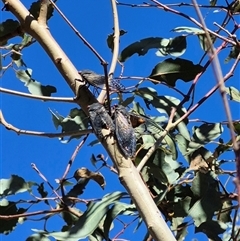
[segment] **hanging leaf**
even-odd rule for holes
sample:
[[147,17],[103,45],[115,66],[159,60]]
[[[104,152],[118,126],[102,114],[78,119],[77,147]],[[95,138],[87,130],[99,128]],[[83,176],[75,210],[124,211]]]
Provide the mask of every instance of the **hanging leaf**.
[[14,52],[12,52],[11,57],[13,61],[17,66],[18,67],[25,66],[26,68],[26,65],[22,59],[21,48],[22,47],[21,44],[15,44],[13,45],[12,46],[12,50],[14,50]]
[[[158,153],[154,158],[153,163],[159,167],[164,174],[166,178],[167,182],[164,183],[167,184],[173,184],[179,177],[179,173],[176,172],[176,169],[179,168],[180,164],[173,159],[171,155],[167,155],[167,154],[160,150],[158,150],[157,153]],[[154,173],[153,174],[155,177]]]
[[207,220],[206,222],[202,223],[199,227],[195,227],[195,233],[201,232],[206,234],[209,240],[219,241],[226,240],[231,240],[229,239],[223,239],[218,236],[219,235],[220,235],[224,232],[225,232],[227,228],[229,228],[230,227],[226,224],[220,221],[216,220]]
[[171,31],[178,32],[184,32],[196,35],[203,34],[205,34],[204,30],[198,28],[192,27],[182,26],[180,27],[175,28]]
[[132,96],[127,98],[120,104],[126,107],[127,106],[133,102],[135,98],[136,97]]
[[21,193],[23,192],[30,191],[31,189],[31,185],[30,183],[25,181],[23,178],[16,175],[12,175],[10,179],[0,179],[0,188],[1,186],[0,192],[0,196],[2,197],[10,195],[13,195],[17,193]]
[[[25,212],[26,210],[22,208],[18,209],[15,202],[8,201],[7,199],[2,199],[0,202],[0,215],[8,216],[21,214]],[[0,229],[0,233],[2,233],[6,235],[13,231],[16,227],[17,224],[20,220],[17,218],[13,218],[7,220],[1,221]]]
[[179,37],[171,38],[170,37],[169,42],[167,46],[160,48],[159,49],[156,53],[156,55],[160,57],[164,57],[168,55],[171,55],[175,57],[178,57],[184,54],[186,50],[187,44],[186,40],[186,36],[177,36]]
[[195,143],[206,144],[210,142],[210,141],[214,140],[220,136],[223,132],[223,127],[221,123],[206,123],[198,127],[194,128],[194,132],[192,137],[192,141],[197,142]]
[[121,214],[124,215],[136,215],[136,208],[134,204],[128,204],[120,202],[115,202],[115,203],[108,211],[106,217],[104,221],[104,231],[105,237],[107,237],[109,236],[109,232],[111,225],[113,221],[117,216]]
[[[107,43],[108,47],[112,50],[110,51],[113,51],[114,45],[114,33],[110,34],[109,34],[107,38]],[[120,36],[122,36],[126,34],[128,32],[124,30],[120,30],[119,33]]]
[[210,4],[211,6],[215,6],[217,4],[217,0],[210,0]]
[[184,36],[179,36],[175,38],[166,39],[166,38],[155,37],[146,38],[132,44],[125,48],[121,53],[119,57],[119,62],[124,62],[130,57],[134,54],[136,53],[140,56],[144,55],[151,49],[157,48],[158,50],[156,53],[157,56],[162,57],[169,55],[176,56],[174,57],[181,56],[186,50],[187,43],[186,41],[186,37]]
[[[150,75],[149,78],[156,80],[160,82],[164,82],[168,84],[170,86],[174,87],[178,79],[182,79],[184,82],[188,82],[194,79],[198,73],[199,74],[203,69],[203,68],[200,64],[194,65],[193,62],[188,60],[178,58],[176,59],[167,59],[160,63],[155,66]],[[156,84],[156,81],[152,83]]]
[[[39,0],[37,1],[32,3],[30,7],[29,12],[33,15],[36,20],[38,19],[40,11],[41,5],[41,1]],[[47,16],[47,20],[49,20],[53,15],[54,8],[53,8],[52,4],[50,4],[48,5]]]
[[127,59],[128,58],[135,54],[137,54],[140,56],[142,56],[146,54],[150,49],[157,48],[165,47],[169,44],[169,40],[167,39],[156,37],[149,37],[151,38],[146,38],[139,41],[135,42],[131,44],[127,47],[120,53],[119,60],[121,62],[125,62]]
[[[172,31],[177,32],[186,32],[193,35],[197,35],[198,38],[200,43],[201,48],[205,51],[209,50],[208,49],[208,41],[206,37],[205,31],[201,29],[193,27],[192,27],[180,26],[182,27],[178,27],[172,30]],[[211,40],[213,41],[215,40],[215,36],[214,36],[210,34]]]
[[7,19],[7,20],[1,23],[0,24],[0,37],[1,41],[0,42],[0,46],[6,45],[8,40],[9,39],[18,35],[22,36],[22,33],[20,25],[18,21],[10,19]]
[[[89,119],[87,117],[85,113],[82,109],[75,108],[71,109],[69,115],[65,117],[61,116],[59,113],[55,112],[55,113],[49,108],[50,113],[52,114],[52,118],[54,125],[57,130],[60,125],[62,128],[62,133],[70,132],[74,131],[85,130],[88,128]],[[79,138],[83,135],[79,135],[77,136],[73,136],[69,138],[66,142],[68,142],[73,138]],[[60,139],[63,141],[63,138]]]
[[34,234],[30,236],[25,240],[28,241],[52,241],[43,235],[39,234],[38,234]]
[[32,36],[25,33],[21,43],[21,46],[24,47],[30,45],[33,41],[34,43],[34,40]]
[[31,94],[41,96],[51,96],[52,93],[56,93],[56,88],[53,86],[49,85],[45,86],[41,85],[41,83],[31,78],[32,72],[31,68],[26,70],[16,70],[16,77],[22,81],[23,82],[24,82],[28,89]]
[[228,63],[231,59],[236,59],[238,56],[240,52],[240,47],[236,45],[237,46],[234,46],[232,47],[230,52],[228,56],[224,61],[224,63]]
[[105,185],[106,185],[104,176],[99,172],[93,172],[89,170],[86,168],[80,168],[76,170],[74,174],[74,179],[75,177],[76,181],[79,181],[79,179],[84,178],[92,180],[99,184],[102,189],[104,189]]
[[231,13],[235,13],[235,14],[240,12],[240,1],[239,0],[235,0],[235,1],[231,3],[230,8],[231,6],[230,10],[233,12]]
[[230,97],[231,100],[238,102],[240,102],[240,94],[239,90],[234,87],[230,86],[232,87],[227,87],[225,88],[226,92]]
[[43,234],[46,236],[51,236],[58,240],[62,240],[75,241],[85,238],[89,235],[97,228],[99,223],[109,209],[109,205],[113,204],[122,197],[126,193],[117,192],[116,192],[109,194],[105,195],[101,201],[94,203],[90,203],[87,209],[80,218],[79,218],[74,227],[72,227],[69,231],[63,232],[49,232],[37,230],[33,230],[35,231]]

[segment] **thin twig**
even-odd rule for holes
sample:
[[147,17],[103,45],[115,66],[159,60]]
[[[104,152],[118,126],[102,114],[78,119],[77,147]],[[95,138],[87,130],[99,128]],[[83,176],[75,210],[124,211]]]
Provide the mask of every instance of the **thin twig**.
[[61,180],[65,180],[66,177],[75,159],[77,155],[77,154],[83,145],[86,141],[88,137],[88,135],[86,135],[76,148],[69,161],[65,171],[61,179]]
[[198,6],[196,0],[192,0],[192,1],[194,5],[198,16],[205,32],[207,39],[207,40],[209,47],[209,58],[213,58],[212,65],[213,63],[213,68],[216,79],[219,86],[220,93],[221,93],[224,105],[225,111],[226,111],[227,119],[229,122],[229,126],[230,132],[233,142],[233,148],[234,150],[238,150],[238,147],[235,138],[234,128],[233,126],[230,108],[227,98],[225,89],[224,79],[222,73],[221,68],[218,57],[217,58],[217,53],[212,43],[211,38],[207,30],[207,28],[205,22]]
[[93,132],[92,129],[88,129],[79,131],[73,131],[61,133],[53,133],[39,132],[26,130],[22,130],[8,123],[4,118],[2,111],[0,109],[0,124],[1,124],[6,127],[6,129],[16,132],[19,136],[19,134],[35,136],[44,137],[54,138],[59,137],[72,136],[76,136],[85,135]]
[[56,10],[66,22],[75,33],[83,42],[96,56],[100,61],[102,63],[106,63],[106,62],[103,58],[94,48],[80,33],[74,26],[67,18],[63,13],[52,0],[49,0],[53,6]]
[[[161,3],[156,0],[150,0],[153,2],[157,5],[157,7],[170,12],[176,14],[185,18],[189,20],[202,29],[204,29],[203,25],[198,22],[198,21],[186,14],[178,11],[169,7],[168,6]],[[235,46],[236,44],[235,42],[220,35],[209,29],[206,29],[210,34],[229,43],[230,43]]]
[[59,213],[64,211],[64,208],[56,208],[58,209],[49,210],[37,211],[29,213],[25,213],[13,215],[0,215],[0,220],[9,220],[23,217],[27,217],[32,216],[44,214],[50,214]]
[[59,195],[55,190],[48,180],[46,178],[40,171],[34,163],[31,163],[32,168],[36,171],[41,178],[47,183],[52,190],[62,203],[64,203],[62,199]]
[[17,91],[12,90],[3,88],[0,87],[0,92],[10,94],[19,96],[24,97],[35,99],[38,99],[43,101],[47,101],[62,102],[74,103],[75,102],[74,98],[68,97],[70,98],[64,97],[56,97],[40,96],[34,95]]

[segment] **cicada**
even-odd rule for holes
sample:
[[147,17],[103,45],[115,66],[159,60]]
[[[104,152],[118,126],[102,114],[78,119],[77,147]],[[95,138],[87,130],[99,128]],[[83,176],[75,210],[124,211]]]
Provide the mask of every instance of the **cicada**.
[[99,103],[92,103],[88,108],[89,115],[93,129],[99,140],[102,141],[103,137],[102,129],[109,129],[112,134],[115,132],[115,127],[113,121],[109,115],[107,111],[104,107],[104,106]]
[[115,126],[116,138],[119,146],[121,150],[126,158],[130,158],[134,157],[136,150],[136,139],[135,132],[132,126],[129,113],[127,111],[124,106],[120,105],[114,107],[114,116]]

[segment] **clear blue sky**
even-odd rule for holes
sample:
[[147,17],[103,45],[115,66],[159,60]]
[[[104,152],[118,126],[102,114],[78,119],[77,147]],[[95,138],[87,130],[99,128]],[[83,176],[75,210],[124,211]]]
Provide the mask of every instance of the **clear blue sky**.
[[[55,179],[62,176],[68,162],[79,141],[75,139],[68,144],[63,144],[57,139],[19,135],[2,127],[0,131],[1,137],[1,178],[9,178],[11,174],[19,175],[27,181],[44,182],[32,168],[30,163],[35,163],[38,168],[55,187]],[[81,33],[94,47],[106,61],[111,62],[111,53],[106,44],[107,35],[112,32],[113,22],[110,1],[77,0],[67,1],[58,0],[57,5]],[[120,28],[129,32],[121,38],[120,49],[122,49],[131,43],[146,37],[162,37],[166,38],[178,36],[169,30],[179,26],[187,26],[196,27],[187,20],[175,15],[156,9],[151,8],[147,9],[141,8],[119,7],[119,14]],[[56,133],[48,107],[66,117],[70,109],[78,106],[73,104],[50,102],[44,102],[5,94],[1,94],[0,105],[6,120],[11,124],[21,129],[27,130],[49,132]],[[99,61],[67,25],[56,11],[49,22],[49,27],[52,34],[69,58],[79,70],[90,69],[103,74],[103,69]],[[52,96],[65,97],[74,97],[72,92],[47,55],[37,42],[29,48],[23,50],[23,59],[29,68],[33,69],[33,78],[45,85],[54,85],[57,89],[57,93]],[[124,75],[129,76],[148,76],[155,65],[164,59],[155,56],[155,50],[150,50],[148,54],[142,57],[134,56],[126,61]],[[209,121],[222,121],[226,119],[219,93],[217,93],[195,113],[190,117],[193,119],[197,118]],[[81,198],[100,198],[106,193],[124,189],[119,183],[118,177],[105,168],[100,171],[105,175],[107,184],[104,191],[92,181]],[[85,145],[77,156],[68,176],[72,175],[77,168],[84,167],[95,170],[90,161],[92,153],[96,155],[100,153],[107,155],[104,149],[99,145],[92,148]],[[15,231],[7,236],[0,236],[2,241],[24,240],[32,233],[31,228],[42,229],[43,222],[26,221],[23,225],[18,225]],[[28,93],[26,88],[15,76],[14,72],[10,68],[1,79],[1,87]],[[190,60],[197,64],[203,53],[200,48],[196,37],[189,37],[187,51],[182,57]],[[216,83],[210,68],[202,78],[198,85],[195,99],[197,100],[211,88]],[[210,29],[215,29],[212,24],[213,20],[221,24],[222,13],[214,13],[205,9],[203,13]],[[131,240],[140,240],[145,233],[143,228],[141,232],[131,235],[131,231],[135,228],[136,224],[131,226],[121,238],[127,238]],[[147,85],[156,88],[160,95],[171,95],[176,96],[175,92],[161,85]],[[60,218],[55,218],[47,224],[49,230],[59,230],[63,224]],[[233,110],[233,116],[236,120],[239,116],[239,104],[231,103]],[[189,88],[191,84],[179,81],[177,85],[183,92]],[[1,12],[1,21],[15,17],[9,12]],[[194,17],[196,12],[191,8],[177,8]],[[235,75],[227,84],[238,86],[239,76]],[[197,238],[201,240],[207,240],[206,236],[192,234],[186,240]],[[228,72],[231,64],[226,65],[222,64],[224,74]],[[228,50],[221,52],[221,61],[228,56]],[[13,38],[9,43],[20,43],[20,38]],[[30,195],[22,194],[22,199],[31,199]],[[96,136],[92,135],[87,141],[88,145]],[[7,65],[11,61],[7,57],[3,65]],[[48,206],[40,205],[36,208],[48,209]],[[119,74],[120,69],[118,65],[115,76]],[[28,8],[30,1],[23,1]],[[201,4],[208,4],[209,1],[205,0]],[[175,1],[165,1],[165,3],[172,3]],[[125,85],[131,85],[137,82],[132,82]],[[225,140],[230,136],[226,133]],[[14,201],[14,196],[8,198]],[[34,207],[28,211],[35,211]],[[29,219],[37,219],[36,216]],[[131,1],[137,3],[142,1]],[[50,191],[45,183],[46,188]]]

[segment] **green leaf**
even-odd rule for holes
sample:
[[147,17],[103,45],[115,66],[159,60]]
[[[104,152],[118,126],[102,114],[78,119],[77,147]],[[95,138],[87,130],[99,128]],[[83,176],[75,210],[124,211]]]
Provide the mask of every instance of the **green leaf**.
[[230,97],[231,100],[238,102],[240,102],[240,94],[239,90],[234,87],[230,86],[232,87],[227,87],[225,88],[226,92]]
[[165,47],[169,44],[169,40],[167,39],[156,37],[149,37],[151,38],[146,38],[139,41],[135,42],[131,44],[127,47],[120,53],[119,60],[121,62],[125,62],[127,59],[128,58],[135,54],[137,54],[140,56],[141,56],[145,55],[148,51],[149,50],[153,48],[160,48]]
[[[240,122],[234,122],[233,124],[234,128],[234,132],[238,135],[240,135]],[[230,126],[228,125],[227,125],[228,127]]]
[[[107,38],[107,43],[108,47],[112,50],[110,51],[113,51],[114,43],[114,33],[110,34],[109,34]],[[128,32],[124,30],[120,30],[119,35],[122,36],[126,34]]]
[[133,112],[135,112],[139,114],[140,115],[144,115],[145,117],[145,112],[143,106],[142,108],[139,102],[133,102],[133,109],[132,107]]
[[232,13],[236,13],[235,14],[240,12],[240,1],[238,0],[237,0],[236,1],[232,2],[231,6],[230,4],[231,8]]
[[126,193],[119,192],[115,192],[110,194],[105,195],[101,201],[94,203],[89,204],[88,208],[76,223],[76,225],[68,231],[64,232],[51,232],[49,233],[45,231],[37,231],[47,236],[51,236],[58,240],[61,240],[76,241],[80,239],[86,238],[88,236],[93,233],[93,231],[97,228],[99,223],[109,209],[109,205],[113,204],[122,197]]
[[109,234],[110,227],[113,221],[117,216],[121,214],[126,215],[136,215],[136,208],[134,204],[128,204],[120,202],[115,202],[115,203],[112,207],[112,208],[108,210],[104,223],[104,232],[106,238],[107,236],[108,238]]
[[217,211],[221,208],[222,204],[220,198],[220,194],[218,191],[218,187],[217,182],[209,173],[203,174],[205,173],[198,172],[194,178],[191,189],[196,199],[197,198],[198,199],[191,208],[188,213],[193,219],[195,224],[197,227],[208,220],[211,220],[213,216],[215,211]]
[[[195,233],[202,232],[206,234],[208,236],[209,240],[220,241],[224,240],[217,235],[224,233],[223,232],[228,228],[228,225],[223,223],[220,221],[211,220],[207,220],[207,221],[203,223],[198,227],[195,228]],[[230,240],[229,238],[228,240]]]
[[194,130],[193,136],[192,137],[192,141],[202,144],[206,144],[215,139],[219,137],[223,132],[223,127],[221,123],[205,123],[199,127],[195,127]]
[[[40,1],[33,2],[30,7],[29,12],[33,15],[36,20],[38,19],[41,5],[41,1],[39,0]],[[47,16],[47,20],[49,20],[53,15],[54,8],[53,7],[50,3],[48,6]]]
[[26,70],[18,70],[14,73],[16,73],[16,77],[20,80],[25,83],[28,83],[31,79],[32,73],[32,69],[27,68]]
[[174,217],[186,217],[190,208],[192,198],[190,196],[186,196],[184,197],[177,202],[174,203],[173,209],[174,213]]
[[240,52],[240,47],[238,46],[233,46],[231,49],[231,50],[228,56],[224,61],[224,63],[228,63],[231,59],[236,59],[238,56]]
[[34,234],[30,236],[25,240],[28,241],[52,241],[43,235],[39,234],[38,234]]
[[[24,210],[26,209],[18,209],[15,202],[12,202],[5,199],[2,199],[0,202],[0,215],[3,215],[7,217],[7,216],[20,214],[26,211]],[[0,229],[0,233],[7,234],[8,234],[14,230],[15,229],[19,219],[17,218],[14,218],[2,221],[1,222]]]
[[186,156],[192,153],[201,147],[219,137],[223,132],[223,126],[219,123],[206,123],[198,127],[193,127],[193,135],[191,139],[191,141],[187,140],[181,136],[177,134],[177,139],[179,146],[180,149],[183,155]]
[[[52,115],[52,119],[55,127],[57,130],[60,125],[62,128],[62,133],[71,132],[73,131],[86,130],[88,127],[89,120],[86,115],[82,109],[74,108],[72,110],[71,108],[69,115],[65,117],[61,116],[59,113],[55,112],[55,114],[50,108],[49,110]],[[77,136],[73,136],[68,139],[69,140],[64,141],[64,140],[62,137],[61,140],[64,144],[65,142],[67,143],[74,138],[79,138],[83,135],[79,135]]]
[[[182,102],[180,100],[174,97],[170,96],[157,96],[153,91],[153,94],[145,91],[146,88],[140,88],[139,90],[135,92],[135,94],[140,96],[140,97],[144,98],[146,103],[147,103],[148,107],[149,107],[151,103],[156,109],[158,111],[162,114],[166,114],[170,117],[171,113],[173,107],[177,108],[177,110],[174,121],[181,117],[181,116],[185,114],[186,111],[185,108],[179,108],[179,104]],[[186,119],[183,121],[186,123],[189,121]],[[142,90],[143,89],[144,89],[144,91]]]
[[10,179],[0,179],[0,188],[1,186],[0,192],[0,196],[7,196],[28,191],[30,191],[30,184],[23,179],[23,178],[16,175],[12,175]]
[[177,241],[181,241],[185,240],[185,236],[186,237],[188,233],[187,229],[188,227],[188,222],[187,224],[186,222],[181,224],[176,228],[177,232],[176,237]]
[[[178,27],[172,30],[172,31],[177,32],[186,32],[190,34],[197,35],[202,49],[205,51],[209,50],[208,49],[208,44],[207,39],[205,33],[205,31],[201,29],[193,27],[180,26],[182,27]],[[211,35],[210,36],[212,40],[213,42],[215,38],[215,37]]]
[[[187,127],[186,123],[183,121],[181,121],[177,126],[177,128],[180,134],[186,139],[190,141],[190,135],[188,130]],[[178,116],[177,120],[178,119],[180,118],[178,114],[176,113],[177,118]]]
[[177,57],[183,54],[186,50],[187,43],[186,41],[186,37],[184,36],[177,36],[179,37],[169,39],[157,37],[152,37],[143,39],[137,42],[135,42],[130,45],[124,49],[121,53],[119,57],[119,62],[124,62],[130,57],[134,54],[136,53],[140,56],[142,56],[146,54],[150,49],[157,48],[158,50],[156,53],[157,56],[163,57],[169,55],[171,55]]
[[188,155],[191,153],[188,150],[189,143],[190,141],[185,138],[180,134],[177,134],[175,137],[176,142],[179,149],[182,154],[189,163],[190,161],[190,159]]
[[23,60],[22,61],[21,49],[22,45],[20,44],[16,44],[12,45],[12,50],[13,48],[14,52],[12,52],[11,57],[13,61],[17,66],[18,67],[25,66],[26,68],[26,66]]
[[153,100],[155,96],[156,98],[158,95],[157,91],[154,89],[150,87],[142,87],[144,88],[140,88],[133,92],[136,94],[140,96],[149,100]]
[[52,115],[52,120],[56,129],[58,129],[59,126],[61,126],[61,123],[64,118],[63,116],[62,116],[58,113],[56,112],[55,114],[49,107],[48,109]]
[[171,31],[178,32],[184,32],[197,35],[201,34],[205,34],[204,30],[198,28],[192,27],[182,26],[180,27],[175,28]]
[[187,45],[186,38],[185,36],[177,36],[179,37],[171,38],[170,37],[169,41],[168,45],[160,48],[159,49],[156,53],[156,55],[160,57],[164,57],[168,55],[171,55],[175,57],[178,57],[184,54],[186,50]]
[[[174,160],[173,159],[171,155],[168,155],[163,151],[159,149],[158,149],[155,154],[153,162],[153,165],[150,164],[150,171],[154,173],[151,174],[156,178],[158,179],[158,176],[161,177],[161,181],[160,179],[158,180],[165,184],[171,184],[175,182],[178,179],[179,175],[175,170],[178,168],[179,168],[180,164]],[[156,168],[157,166],[160,170],[157,170]]]
[[[0,36],[2,40],[0,43],[0,46],[6,45],[7,44],[7,40],[9,39],[8,35],[13,35],[13,34],[15,35],[13,36],[18,35],[13,33],[18,31],[16,30],[21,27],[20,26],[20,25],[18,21],[10,19],[7,19],[7,20],[1,23],[0,24]],[[20,36],[20,32],[19,30],[19,34]]]
[[[170,86],[174,87],[178,79],[182,79],[184,82],[188,82],[194,79],[198,73],[199,74],[203,69],[203,68],[200,64],[194,65],[192,61],[187,60],[178,58],[177,59],[173,59],[169,58],[171,59],[167,59],[160,63],[155,66],[150,75],[149,78],[156,80],[160,82],[164,82],[168,84]],[[152,83],[156,84],[155,82]]]
[[210,0],[210,4],[211,6],[215,6],[217,4],[217,0]]
[[232,222],[231,214],[233,206],[233,204],[231,200],[225,200],[224,202],[223,200],[222,209],[223,211],[224,209],[224,212],[220,212],[218,216],[218,220],[224,223]]
[[[44,188],[44,183],[42,183],[39,185],[38,186],[37,190],[38,192],[41,196],[43,198],[47,197],[48,193]],[[48,200],[44,200],[44,201],[48,206],[49,204]]]
[[95,140],[90,142],[88,145],[89,146],[93,147],[94,145],[99,144],[100,144],[99,140],[97,139]]
[[22,46],[27,46],[34,40],[32,36],[25,33],[21,43]]
[[[70,228],[73,224],[74,226],[78,220],[78,218],[75,214],[68,212],[62,212],[61,214],[63,218],[63,219]],[[78,209],[74,207],[71,208],[75,211],[74,212],[80,215],[82,215],[83,212],[82,212]]]
[[127,98],[120,104],[126,107],[127,106],[133,102],[135,98],[135,96],[132,96]]
[[45,86],[41,85],[41,83],[31,78],[32,72],[31,68],[26,70],[16,70],[16,77],[22,81],[23,82],[24,82],[28,89],[31,94],[41,96],[51,96],[52,93],[56,93],[56,88],[53,86],[49,85]]

